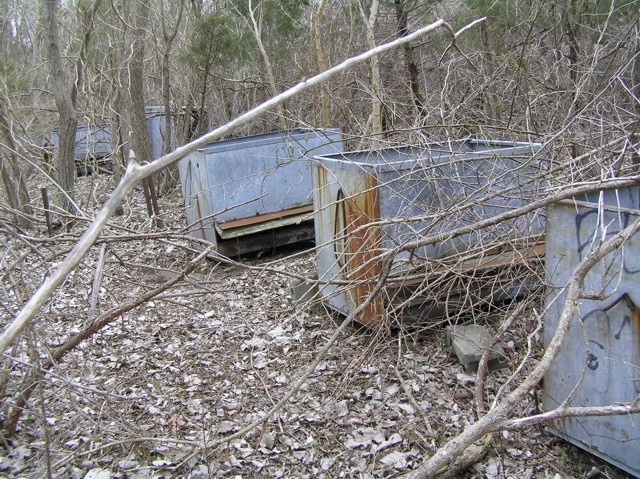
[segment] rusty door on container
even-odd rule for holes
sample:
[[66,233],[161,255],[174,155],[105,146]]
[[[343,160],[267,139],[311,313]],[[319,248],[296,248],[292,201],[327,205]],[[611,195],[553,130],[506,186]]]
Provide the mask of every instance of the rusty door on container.
[[379,256],[381,249],[380,231],[379,226],[369,225],[380,218],[379,193],[376,176],[361,169],[334,169],[330,171],[321,165],[314,167],[314,189],[316,209],[316,242],[319,249],[318,258],[318,271],[325,272],[324,277],[320,277],[322,293],[332,307],[348,315],[357,308],[367,303],[356,319],[366,326],[372,327],[378,324],[382,317],[383,306],[380,294],[370,298],[381,271]]

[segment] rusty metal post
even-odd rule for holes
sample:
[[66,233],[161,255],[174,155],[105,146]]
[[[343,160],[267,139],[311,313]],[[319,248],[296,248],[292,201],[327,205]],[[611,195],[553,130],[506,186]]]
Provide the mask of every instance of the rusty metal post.
[[47,227],[47,231],[49,236],[53,236],[53,229],[51,219],[50,205],[48,196],[48,192],[46,187],[41,188],[45,218]]

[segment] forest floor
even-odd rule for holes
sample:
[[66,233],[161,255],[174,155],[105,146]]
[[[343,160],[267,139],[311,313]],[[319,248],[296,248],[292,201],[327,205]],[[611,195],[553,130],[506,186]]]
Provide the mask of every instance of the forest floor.
[[[315,261],[309,244],[295,248],[243,259],[234,265],[205,260],[187,279],[152,300],[124,314],[77,347],[43,377],[24,410],[16,432],[0,451],[0,477],[56,477],[93,479],[116,478],[278,478],[371,478],[394,477],[416,468],[441,445],[477,419],[473,391],[476,377],[466,374],[447,344],[444,325],[376,332],[350,326],[325,355],[307,382],[277,413],[258,428],[223,445],[204,449],[200,445],[232,434],[265,414],[307,369],[342,319],[326,310],[306,311],[291,302],[288,273],[314,271]],[[2,412],[5,420],[35,361],[46,361],[47,352],[63,343],[99,315],[173,279],[197,254],[186,239],[144,236],[185,229],[181,194],[160,198],[164,229],[156,229],[148,219],[141,189],[128,195],[123,215],[115,218],[105,234],[113,239],[107,243],[105,265],[95,308],[91,307],[92,291],[101,245],[96,245],[61,287],[27,333],[32,349],[25,340],[9,354],[12,358]],[[459,476],[467,478],[626,478],[625,473],[559,439],[540,426],[494,435],[486,456]],[[40,261],[15,237],[2,238],[16,254],[34,258],[13,283],[3,286],[3,328],[24,298],[11,285],[20,284],[31,292],[62,259],[76,237],[61,234],[50,239],[42,228],[31,232],[31,243],[47,261]],[[541,352],[539,330],[524,316],[505,338],[509,367],[489,373],[485,388],[488,405],[528,351],[527,341],[532,338],[535,355]],[[95,212],[112,187],[109,175],[78,178],[78,196],[87,215]],[[527,403],[519,406],[520,415],[539,412],[539,395],[531,394]],[[496,323],[506,314],[498,309],[494,316]]]

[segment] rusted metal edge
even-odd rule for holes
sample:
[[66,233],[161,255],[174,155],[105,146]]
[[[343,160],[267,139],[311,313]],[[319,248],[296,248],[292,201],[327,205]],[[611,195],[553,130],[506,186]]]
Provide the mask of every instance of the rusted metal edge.
[[270,221],[304,213],[309,213],[313,211],[313,204],[303,206],[289,209],[274,213],[254,216],[216,224],[216,228],[218,231],[222,230],[222,231]]

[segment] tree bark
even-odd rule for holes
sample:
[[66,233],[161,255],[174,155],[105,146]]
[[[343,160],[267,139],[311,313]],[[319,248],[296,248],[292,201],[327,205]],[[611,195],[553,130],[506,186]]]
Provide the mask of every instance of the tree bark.
[[[171,111],[171,84],[170,57],[171,49],[181,23],[184,7],[184,0],[178,1],[178,11],[177,18],[172,30],[168,31],[165,19],[164,0],[161,0],[160,4],[161,8],[161,23],[163,38],[162,67],[162,92],[164,111],[164,121],[163,138],[162,155],[169,153],[175,145],[172,144],[173,134],[173,117]],[[173,171],[169,168],[161,172],[162,178],[160,190],[164,195],[175,186]]]
[[73,201],[74,193],[75,167],[74,163],[75,139],[77,124],[77,114],[74,100],[76,94],[71,92],[75,87],[75,81],[70,89],[69,82],[62,61],[59,44],[57,22],[56,18],[57,6],[57,0],[41,0],[41,7],[43,22],[44,49],[49,67],[49,81],[55,101],[59,117],[58,144],[58,154],[54,159],[55,177],[58,184],[62,190],[57,201],[61,209],[71,214],[76,213]]
[[0,97],[0,129],[5,139],[7,147],[6,156],[3,158],[0,154],[0,171],[10,207],[15,211],[14,216],[18,225],[23,228],[29,228],[33,225],[30,217],[33,213],[30,201],[26,178],[25,170],[17,153],[17,147],[11,126],[7,102],[4,97]]
[[[413,53],[413,45],[407,42],[403,47],[404,56],[407,72],[407,76],[412,97],[418,118],[422,117],[425,112],[424,107],[425,99],[420,89],[419,80],[419,71]],[[394,0],[395,9],[398,29],[397,33],[398,39],[406,36],[408,32],[408,24],[407,13],[405,8],[406,0]]]
[[[488,30],[487,21],[480,23],[480,32],[482,47],[483,68],[487,85],[487,94],[484,100],[485,117],[490,121],[499,121],[501,116],[498,107],[499,102],[495,83],[493,80],[494,73],[493,56]],[[479,5],[482,13],[485,15],[489,12],[485,0],[481,0]]]
[[137,161],[144,164],[153,161],[150,141],[146,124],[144,81],[144,45],[148,21],[149,7],[147,2],[134,2],[130,21],[132,28],[127,29],[131,54],[128,63],[128,70],[130,82],[128,95],[130,110],[131,147],[134,151]]
[[[382,119],[381,76],[378,56],[377,55],[370,58],[371,80],[372,112],[372,132],[373,138],[372,143],[374,147],[378,146],[380,142],[380,136],[383,132]],[[379,0],[372,0],[368,18],[361,3],[359,1],[360,13],[366,25],[366,33],[368,48],[373,50],[376,46],[375,31],[379,10]]]
[[[326,68],[325,55],[322,43],[321,26],[321,22],[325,1],[326,0],[320,0],[313,19],[314,37],[314,43],[315,47],[317,64],[319,71],[324,71]],[[320,89],[321,99],[321,123],[322,127],[327,128],[331,127],[330,123],[328,101],[328,88],[326,83],[321,85]]]
[[[278,95],[278,91],[272,65],[268,54],[265,48],[262,38],[262,28],[264,13],[264,0],[260,0],[259,6],[258,19],[255,18],[255,11],[251,2],[249,2],[249,13],[252,30],[254,36],[265,65],[270,86],[271,92],[274,97]],[[277,108],[279,126],[282,130],[286,130],[287,124],[283,105],[278,105]]]

